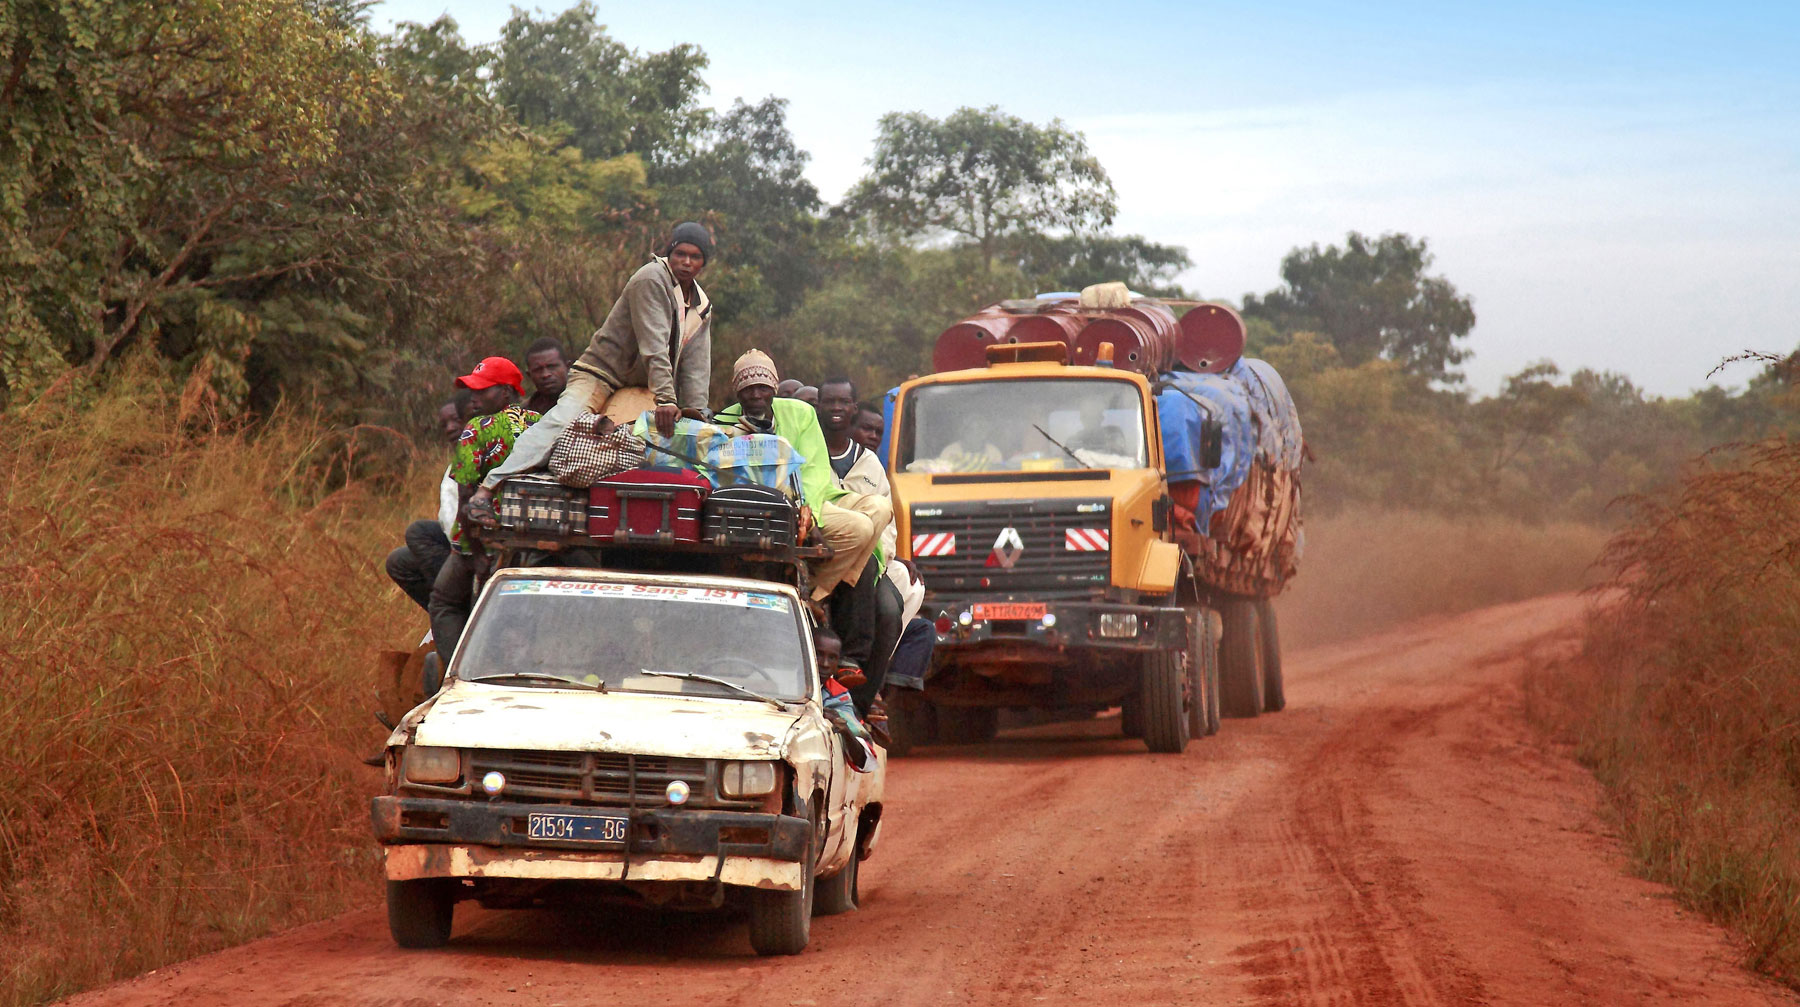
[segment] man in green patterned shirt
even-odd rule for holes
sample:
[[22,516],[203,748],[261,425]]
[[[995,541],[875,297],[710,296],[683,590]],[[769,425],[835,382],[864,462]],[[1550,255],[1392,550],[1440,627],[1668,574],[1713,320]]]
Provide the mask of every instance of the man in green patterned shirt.
[[458,378],[456,383],[472,392],[477,412],[458,436],[449,473],[460,489],[459,518],[450,535],[454,550],[434,582],[428,607],[435,645],[446,668],[465,626],[473,604],[475,576],[486,559],[479,540],[480,525],[463,520],[463,509],[484,477],[507,458],[520,435],[541,416],[520,406],[523,375],[509,359],[491,356],[481,361],[470,374]]

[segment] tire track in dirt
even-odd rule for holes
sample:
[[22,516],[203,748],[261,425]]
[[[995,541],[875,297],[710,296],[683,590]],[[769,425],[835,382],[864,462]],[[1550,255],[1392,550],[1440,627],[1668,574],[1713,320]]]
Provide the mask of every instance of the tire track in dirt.
[[490,913],[460,908],[455,941],[441,952],[403,953],[391,947],[379,909],[359,912],[176,966],[74,1000],[81,1007],[267,1007],[679,1003],[759,1007],[857,1002],[893,1004],[1360,1004],[1794,1002],[1739,971],[1720,932],[1678,913],[1656,887],[1630,878],[1596,811],[1599,795],[1582,770],[1539,745],[1519,721],[1517,678],[1525,667],[1556,660],[1583,608],[1576,598],[1552,598],[1415,624],[1365,640],[1288,656],[1289,711],[1227,726],[1180,756],[1152,755],[1118,734],[1117,718],[1016,730],[989,745],[936,749],[893,763],[882,849],[864,865],[862,910],[815,922],[812,948],[794,959],[759,959],[750,953],[740,920],[631,911]]

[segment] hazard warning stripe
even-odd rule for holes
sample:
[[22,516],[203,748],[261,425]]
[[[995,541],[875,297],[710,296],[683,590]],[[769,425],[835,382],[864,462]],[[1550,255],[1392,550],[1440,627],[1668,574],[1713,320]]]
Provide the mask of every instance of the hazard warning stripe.
[[1065,548],[1069,551],[1110,551],[1110,531],[1105,529],[1076,529],[1072,528],[1065,531]]
[[954,533],[941,533],[917,534],[912,537],[912,550],[914,558],[952,556],[956,551],[956,537]]

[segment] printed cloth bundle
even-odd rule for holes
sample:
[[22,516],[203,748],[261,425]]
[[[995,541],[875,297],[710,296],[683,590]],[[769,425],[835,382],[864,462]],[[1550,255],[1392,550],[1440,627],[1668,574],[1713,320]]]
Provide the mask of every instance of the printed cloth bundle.
[[753,485],[778,489],[796,499],[800,498],[800,469],[805,460],[786,439],[772,434],[746,434],[733,427],[723,427],[688,419],[678,420],[673,437],[663,438],[646,416],[639,418],[632,431],[648,448],[643,465],[649,469],[695,471],[718,488]]
[[553,446],[547,462],[548,471],[563,485],[579,488],[589,488],[604,477],[644,466],[647,447],[644,441],[633,435],[631,428],[620,424],[597,438],[594,433],[601,414],[590,412],[582,415],[563,432]]

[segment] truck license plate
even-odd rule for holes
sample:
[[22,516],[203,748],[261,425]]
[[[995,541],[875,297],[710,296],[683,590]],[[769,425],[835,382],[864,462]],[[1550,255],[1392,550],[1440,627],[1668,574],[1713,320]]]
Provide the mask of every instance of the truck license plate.
[[1046,613],[1047,607],[1045,603],[977,603],[972,606],[971,616],[977,620],[1024,620],[1041,619]]
[[528,817],[528,839],[600,843],[623,845],[628,833],[629,819],[623,816],[585,815],[554,813],[530,813]]

